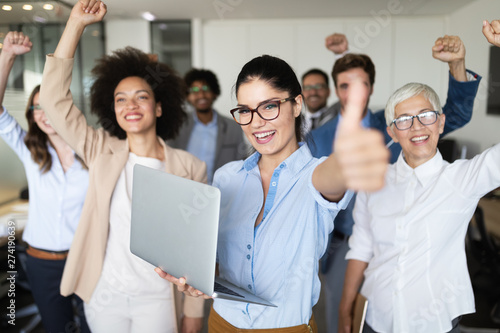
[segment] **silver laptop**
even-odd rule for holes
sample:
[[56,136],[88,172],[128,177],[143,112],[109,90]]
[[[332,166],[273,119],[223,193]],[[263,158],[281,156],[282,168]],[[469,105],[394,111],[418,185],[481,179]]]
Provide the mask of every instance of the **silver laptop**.
[[271,306],[275,305],[215,276],[216,256],[220,201],[220,192],[218,188],[156,170],[140,165],[135,165],[133,179],[130,248],[132,253],[175,277],[185,277],[188,284],[212,297]]

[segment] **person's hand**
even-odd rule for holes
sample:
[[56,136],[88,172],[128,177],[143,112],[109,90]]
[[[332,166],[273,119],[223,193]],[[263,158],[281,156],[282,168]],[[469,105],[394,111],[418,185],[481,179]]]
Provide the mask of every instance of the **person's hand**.
[[21,55],[30,52],[32,48],[32,43],[29,38],[29,37],[25,35],[21,32],[13,31],[9,31],[5,37],[2,49],[2,53],[11,54],[9,55],[16,56]]
[[70,14],[70,20],[74,20],[77,21],[85,26],[102,21],[107,11],[107,7],[102,1],[96,0],[79,0],[74,6]]
[[356,191],[375,191],[383,188],[389,157],[389,152],[385,146],[383,134],[376,130],[362,128],[361,122],[366,106],[369,95],[369,87],[358,78],[349,83],[348,92],[348,96],[341,122],[338,128],[333,150],[347,188]]
[[346,36],[343,34],[337,33],[335,33],[325,38],[325,45],[327,49],[335,53],[336,54],[342,54],[348,50],[348,42]]
[[211,297],[198,290],[191,286],[186,283],[186,279],[184,277],[178,278],[175,277],[165,272],[158,267],[156,267],[155,272],[162,278],[176,285],[178,290],[189,296],[195,297],[199,297],[201,296],[206,299],[210,299]]
[[483,26],[482,31],[488,42],[495,46],[500,47],[500,20],[494,20],[490,23],[486,20],[484,21],[483,22]]
[[445,36],[438,38],[432,48],[432,56],[436,59],[445,62],[450,63],[454,63],[464,61],[465,57],[465,47],[461,39],[457,36],[451,36],[445,35]]
[[182,320],[181,332],[184,333],[200,333],[203,325],[203,318],[198,318],[188,317],[184,316]]
[[351,333],[352,327],[352,320],[353,322],[352,314],[350,310],[343,310],[342,307],[339,311],[338,332],[341,333]]

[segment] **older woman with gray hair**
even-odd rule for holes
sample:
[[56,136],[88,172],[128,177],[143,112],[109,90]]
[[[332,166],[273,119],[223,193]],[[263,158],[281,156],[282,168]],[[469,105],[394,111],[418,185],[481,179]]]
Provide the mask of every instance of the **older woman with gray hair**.
[[500,186],[500,143],[470,160],[458,160],[451,164],[444,161],[436,146],[444,127],[445,116],[442,112],[438,96],[433,89],[423,84],[410,83],[397,90],[389,99],[385,112],[388,134],[401,145],[402,151],[396,163],[390,166],[386,175],[386,186],[376,193],[359,193],[354,210],[355,225],[349,242],[350,250],[345,258],[349,260],[340,309],[339,332],[350,332],[354,299],[362,283],[361,294],[369,299],[364,332],[457,332],[460,315],[475,312],[474,296],[467,268],[464,239],[468,224],[481,197],[492,190]]

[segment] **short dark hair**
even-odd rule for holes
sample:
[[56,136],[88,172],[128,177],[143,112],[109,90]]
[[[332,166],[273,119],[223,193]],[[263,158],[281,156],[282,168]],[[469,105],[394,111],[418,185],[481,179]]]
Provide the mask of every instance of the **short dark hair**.
[[309,70],[303,74],[301,79],[302,81],[303,82],[306,77],[313,74],[320,75],[324,78],[324,80],[326,83],[327,87],[329,87],[329,81],[327,73],[318,68],[314,68]]
[[200,81],[204,82],[208,85],[210,89],[216,96],[220,96],[220,87],[216,75],[212,71],[203,69],[199,69],[193,68],[184,75],[184,80],[188,89],[195,81]]
[[332,73],[332,77],[336,88],[337,85],[337,77],[339,74],[354,68],[362,68],[369,76],[369,80],[372,87],[375,81],[375,67],[370,57],[364,54],[359,54],[349,53],[344,56],[336,61],[333,68]]
[[[288,92],[291,98],[301,95],[302,89],[295,73],[289,64],[279,58],[267,55],[263,55],[253,59],[244,65],[237,78],[235,90],[237,96],[239,88],[242,84],[255,80],[262,80],[271,85],[274,89]],[[295,119],[295,131],[297,142],[302,141],[303,137],[302,129],[303,117],[302,113],[297,117]],[[294,99],[291,103],[296,103]]]
[[183,122],[188,117],[183,108],[186,88],[183,80],[168,66],[153,60],[145,53],[130,46],[103,57],[97,61],[97,65],[92,70],[92,75],[96,79],[90,90],[91,112],[99,117],[98,123],[113,136],[122,139],[126,139],[126,132],[118,125],[114,109],[114,90],[123,79],[130,77],[139,77],[145,80],[150,86],[154,94],[155,101],[161,103],[162,115],[156,119],[156,134],[165,140],[175,138]]

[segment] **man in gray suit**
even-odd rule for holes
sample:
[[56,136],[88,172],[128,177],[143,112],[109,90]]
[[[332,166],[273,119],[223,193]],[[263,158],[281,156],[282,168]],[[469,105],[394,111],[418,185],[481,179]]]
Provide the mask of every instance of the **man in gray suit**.
[[245,157],[247,152],[246,146],[240,126],[232,119],[219,115],[213,108],[213,103],[220,94],[220,87],[217,78],[214,73],[208,70],[198,69],[191,69],[185,76],[185,81],[188,88],[187,99],[190,105],[194,108],[194,112],[188,116],[188,120],[183,125],[177,138],[169,142],[172,147],[183,149],[191,153],[203,161],[207,163],[207,169],[208,183],[211,184],[215,170],[227,163],[232,161],[241,159]]
[[336,103],[330,107],[327,106],[327,101],[330,94],[328,75],[320,69],[314,68],[303,74],[302,79],[302,87],[305,103],[307,107],[306,113],[304,114],[305,118],[304,130],[307,133],[314,129],[319,127],[335,117],[340,112],[340,103]]

